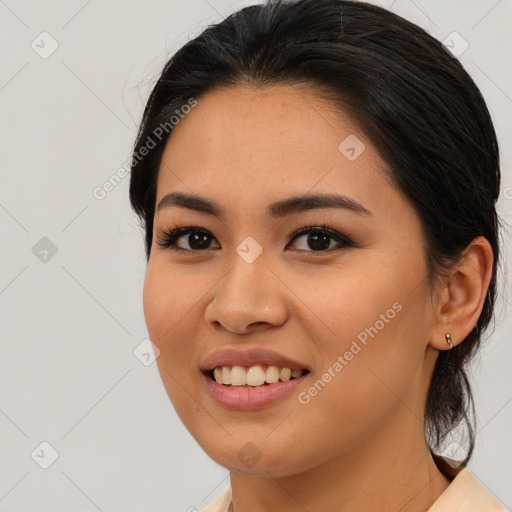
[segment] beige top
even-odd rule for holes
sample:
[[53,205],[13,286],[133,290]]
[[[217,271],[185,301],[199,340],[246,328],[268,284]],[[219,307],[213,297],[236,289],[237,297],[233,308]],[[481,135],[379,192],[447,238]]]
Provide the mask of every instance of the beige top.
[[[463,468],[457,475],[446,489],[427,512],[503,512],[504,510],[486,489],[474,477],[468,468]],[[227,487],[208,507],[204,508],[202,512],[227,512],[231,497],[231,488]]]

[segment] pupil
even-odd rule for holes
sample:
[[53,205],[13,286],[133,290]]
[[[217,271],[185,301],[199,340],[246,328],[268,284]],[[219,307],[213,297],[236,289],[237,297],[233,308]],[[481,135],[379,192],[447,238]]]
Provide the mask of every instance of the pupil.
[[203,249],[208,247],[208,235],[204,234],[192,233],[189,235],[189,239],[188,241],[191,248]]
[[315,233],[308,236],[308,243],[313,250],[321,250],[329,248],[329,235],[319,233]]

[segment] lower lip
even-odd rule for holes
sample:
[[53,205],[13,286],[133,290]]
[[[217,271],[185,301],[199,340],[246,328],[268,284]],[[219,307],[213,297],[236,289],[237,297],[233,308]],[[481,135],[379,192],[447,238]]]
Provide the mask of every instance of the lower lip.
[[208,389],[213,398],[221,405],[231,409],[242,410],[249,410],[263,408],[291,394],[303,381],[309,374],[304,375],[298,378],[285,382],[279,381],[273,384],[256,387],[229,387],[218,383],[207,375],[202,374]]

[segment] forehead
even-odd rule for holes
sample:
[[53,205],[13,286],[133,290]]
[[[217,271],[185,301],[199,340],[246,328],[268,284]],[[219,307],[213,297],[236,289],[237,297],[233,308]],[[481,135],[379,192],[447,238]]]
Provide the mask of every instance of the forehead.
[[383,187],[390,187],[387,166],[356,122],[334,105],[316,96],[312,90],[283,85],[260,88],[246,86],[217,89],[198,99],[197,106],[179,121],[168,140],[162,159],[158,178],[157,201],[168,192],[176,190],[193,192],[227,201],[242,201],[240,205],[257,204],[262,197],[269,199],[312,191],[331,191],[351,195],[362,203],[369,201],[372,191],[382,197]]
[[217,89],[200,98],[196,107],[175,126],[166,148],[172,159],[183,158],[185,152],[189,151],[188,158],[215,158],[215,162],[233,162],[238,158],[251,157],[251,163],[272,158],[294,160],[318,161],[323,157],[338,156],[338,144],[348,135],[358,133],[360,138],[365,138],[359,128],[342,112],[333,105],[317,97],[311,92],[291,86],[276,86],[260,88],[250,86]]

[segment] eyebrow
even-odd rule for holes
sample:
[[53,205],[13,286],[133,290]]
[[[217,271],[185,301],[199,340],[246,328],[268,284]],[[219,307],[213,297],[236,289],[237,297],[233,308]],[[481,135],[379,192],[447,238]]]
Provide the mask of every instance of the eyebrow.
[[[281,218],[291,214],[321,208],[340,208],[348,210],[358,214],[367,215],[372,215],[372,213],[362,205],[356,201],[346,196],[330,193],[319,193],[313,194],[309,193],[304,195],[292,197],[272,203],[268,206],[267,213],[270,218]],[[180,192],[173,192],[164,196],[158,204],[157,211],[170,206],[177,206],[212,215],[222,219],[225,217],[225,210],[218,204],[213,201],[203,197]]]

